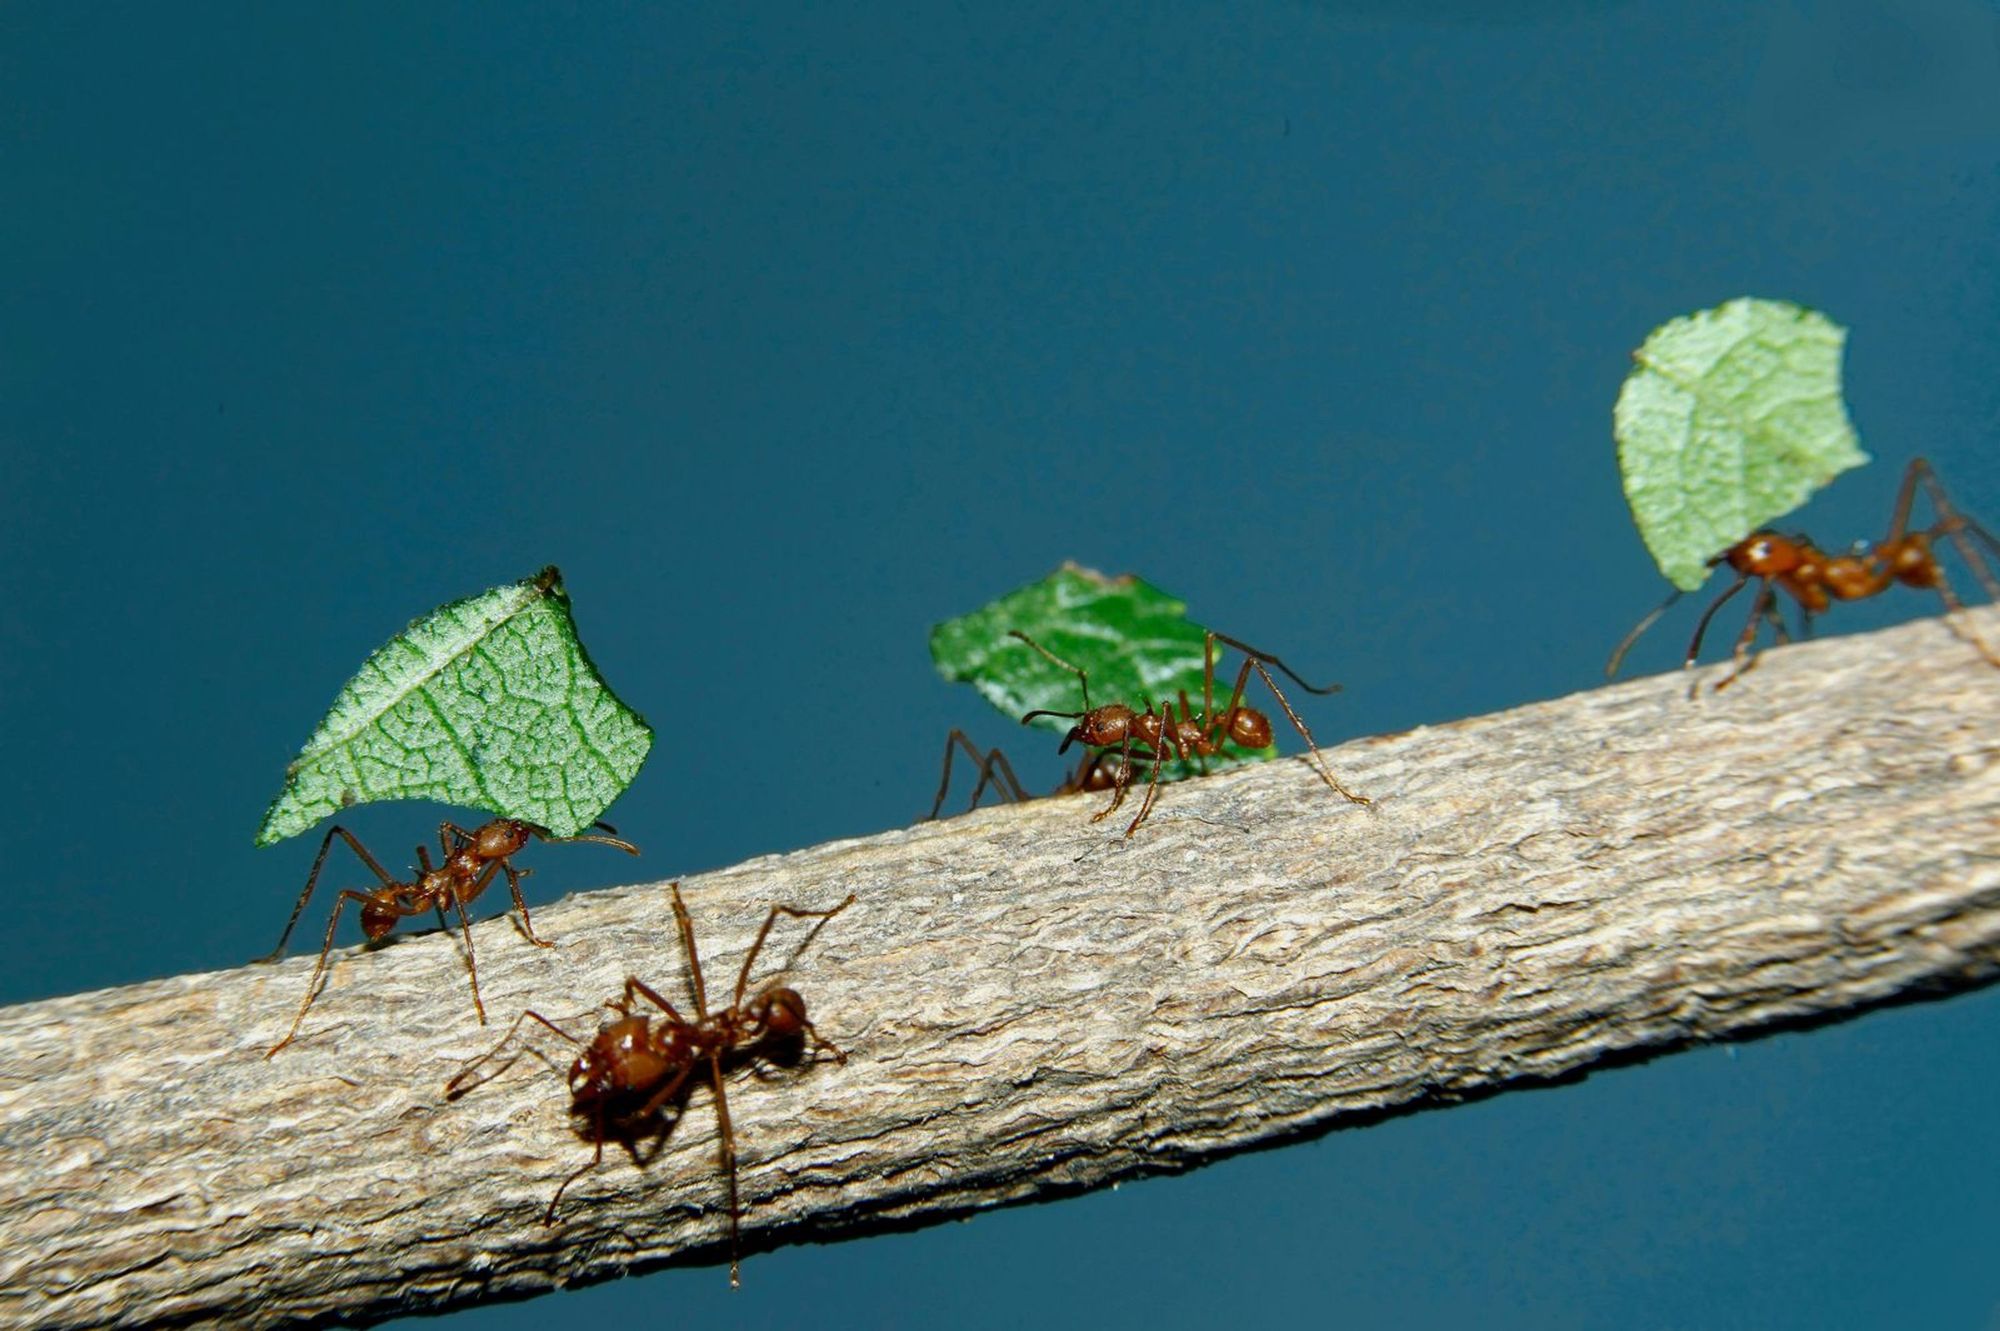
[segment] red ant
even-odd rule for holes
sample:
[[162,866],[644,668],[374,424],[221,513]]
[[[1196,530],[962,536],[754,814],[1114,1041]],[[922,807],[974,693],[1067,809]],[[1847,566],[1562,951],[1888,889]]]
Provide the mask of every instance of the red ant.
[[[1023,725],[1042,715],[1075,719],[1058,752],[1077,742],[1100,751],[1116,750],[1119,758],[1113,770],[1114,799],[1091,819],[1100,822],[1120,806],[1141,767],[1150,769],[1146,794],[1125,835],[1132,836],[1149,815],[1156,800],[1162,766],[1166,760],[1195,761],[1206,771],[1206,758],[1223,753],[1224,743],[1255,751],[1271,746],[1274,731],[1266,714],[1241,702],[1252,669],[1260,676],[1307,745],[1319,774],[1330,788],[1352,802],[1365,805],[1371,800],[1346,789],[1332,775],[1305,725],[1284,696],[1266,666],[1275,666],[1307,692],[1324,695],[1339,691],[1341,685],[1311,686],[1278,658],[1214,631],[1206,631],[1202,709],[1194,710],[1185,691],[1180,692],[1178,710],[1170,701],[1157,710],[1149,699],[1142,713],[1121,702],[1092,706],[1088,694],[1087,671],[1059,658],[1018,629],[1010,633],[1052,663],[1078,675],[1085,708],[1078,713],[1037,709],[1021,717]],[[1226,707],[1217,712],[1213,704],[1216,646],[1219,641],[1245,655]]]
[[[1813,616],[1827,611],[1833,601],[1865,600],[1898,585],[1936,589],[1950,614],[1964,610],[1932,548],[1940,537],[1949,537],[1992,598],[2000,599],[2000,585],[1971,538],[1975,536],[2000,557],[2000,539],[1954,508],[1926,458],[1918,457],[1906,469],[1887,535],[1873,548],[1859,542],[1848,555],[1827,555],[1803,535],[1789,536],[1765,529],[1754,533],[1708,561],[1711,568],[1727,563],[1737,579],[1714,599],[1698,621],[1683,666],[1693,668],[1709,624],[1721,606],[1754,579],[1760,584],[1749,617],[1732,650],[1735,667],[1714,686],[1718,692],[1754,666],[1757,658],[1751,651],[1760,625],[1769,620],[1780,643],[1790,641],[1776,597],[1781,590],[1798,604],[1805,633],[1810,634]],[[1615,674],[1632,644],[1682,596],[1678,589],[1639,622],[1619,643],[1606,666],[1607,679]],[[1908,520],[1919,480],[1930,498],[1936,520],[1927,528],[1911,531]],[[1987,662],[2000,668],[2000,657],[1968,626],[1959,627]]]
[[[982,754],[963,730],[953,729],[947,736],[940,784],[932,807],[924,821],[937,819],[947,793],[956,749],[963,749],[980,773],[968,804],[968,811],[977,807],[982,794],[990,787],[999,794],[1003,802],[1020,803],[1032,798],[1021,785],[1003,751],[997,746]],[[1120,767],[1109,751],[1087,752],[1077,766],[1050,795],[1054,797],[1078,792],[1113,790],[1121,784]],[[1128,773],[1121,780],[1128,784],[1132,778]]]
[[[323,840],[301,894],[275,950],[261,961],[277,961],[311,896],[335,837],[341,838],[382,884],[369,892],[343,888],[327,926],[320,955],[304,999],[286,1035],[266,1052],[268,1058],[292,1042],[317,993],[341,914],[348,900],[360,902],[362,930],[371,942],[390,934],[398,920],[435,909],[441,926],[445,928],[444,906],[454,905],[460,918],[475,1008],[481,1025],[487,1021],[479,992],[467,906],[485,890],[497,873],[504,870],[528,940],[540,947],[554,946],[534,933],[520,884],[530,871],[515,868],[510,861],[533,837],[552,842],[593,842],[638,855],[638,848],[612,835],[580,835],[557,839],[538,826],[514,819],[497,818],[470,832],[446,820],[438,826],[442,859],[434,869],[426,846],[417,846],[419,875],[409,883],[395,879],[351,832],[338,825],[331,827]],[[597,823],[607,834],[616,831],[607,824]]]
[[[593,1159],[562,1181],[544,1213],[543,1224],[553,1224],[562,1195],[573,1182],[601,1165],[605,1140],[615,1136],[642,1166],[633,1142],[639,1130],[655,1122],[667,1106],[685,1100],[691,1077],[706,1064],[718,1116],[720,1162],[726,1178],[729,1202],[732,1288],[740,1285],[738,1196],[735,1141],[723,1076],[724,1062],[734,1065],[761,1059],[794,1065],[807,1043],[844,1064],[847,1054],[820,1035],[807,1016],[804,999],[788,986],[768,985],[746,1001],[748,978],[778,916],[820,920],[822,925],[856,901],[852,894],[830,910],[805,910],[786,905],[771,906],[739,971],[732,1002],[729,1007],[710,1013],[690,916],[676,882],[671,886],[674,912],[689,963],[696,1014],[692,1022],[637,976],[627,977],[621,997],[605,1005],[617,1014],[586,1043],[535,1011],[523,1011],[497,1047],[462,1068],[446,1085],[446,1096],[455,1099],[479,1084],[471,1075],[505,1048],[524,1020],[532,1019],[582,1050],[568,1072],[572,1116],[584,1121],[595,1144]],[[642,997],[659,1015],[633,1010]],[[671,1121],[658,1123],[657,1137],[663,1143]]]

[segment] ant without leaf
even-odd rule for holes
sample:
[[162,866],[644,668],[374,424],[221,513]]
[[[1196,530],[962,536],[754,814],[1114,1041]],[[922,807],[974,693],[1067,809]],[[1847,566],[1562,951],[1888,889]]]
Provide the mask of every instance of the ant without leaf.
[[[1887,535],[1872,548],[1859,542],[1848,555],[1827,555],[1802,535],[1788,536],[1764,529],[1754,533],[1709,561],[1711,567],[1726,564],[1736,572],[1736,580],[1713,600],[1698,621],[1683,664],[1693,668],[1709,623],[1721,607],[1754,579],[1759,583],[1749,616],[1733,647],[1734,668],[1714,686],[1718,692],[1753,667],[1757,659],[1751,650],[1761,623],[1770,622],[1779,643],[1790,641],[1776,597],[1780,589],[1798,603],[1805,632],[1810,635],[1813,616],[1827,611],[1833,601],[1865,600],[1898,585],[1936,589],[1950,614],[1965,608],[1949,584],[1932,547],[1939,538],[1949,537],[1992,598],[2000,599],[2000,585],[1972,538],[2000,557],[2000,539],[1953,506],[1927,460],[1919,456],[1906,469]],[[1678,588],[1620,641],[1606,666],[1607,679],[1615,674],[1628,650],[1683,594]],[[1908,525],[1918,481],[1922,482],[1936,518],[1930,527],[1912,531]],[[1959,628],[1987,662],[2000,668],[2000,657],[1967,625]]]
[[[535,1011],[523,1011],[497,1047],[467,1065],[446,1084],[446,1097],[455,1099],[481,1083],[473,1074],[503,1050],[525,1020],[534,1020],[581,1049],[568,1074],[572,1116],[583,1121],[596,1145],[593,1159],[559,1184],[542,1220],[553,1225],[561,1197],[572,1183],[601,1165],[606,1138],[620,1139],[637,1163],[643,1164],[633,1142],[649,1126],[662,1144],[673,1120],[661,1119],[662,1110],[685,1101],[691,1078],[705,1065],[719,1120],[719,1155],[728,1190],[732,1287],[739,1285],[739,1210],[735,1140],[723,1081],[723,1068],[761,1059],[787,1065],[797,1063],[807,1044],[844,1064],[847,1054],[821,1036],[808,1018],[804,998],[790,988],[772,983],[745,1001],[750,973],[779,915],[821,921],[814,931],[856,901],[852,894],[830,910],[807,910],[785,905],[771,906],[740,968],[731,1005],[715,1012],[708,1010],[693,928],[677,882],[671,886],[674,912],[689,964],[696,1013],[692,1021],[638,977],[627,977],[621,997],[605,1005],[617,1014],[586,1043]],[[658,1012],[634,1011],[640,997]]]
[[[394,878],[351,832],[336,824],[326,833],[298,901],[275,950],[262,961],[277,961],[314,890],[335,837],[342,839],[382,885],[371,891],[342,889],[328,924],[317,963],[305,997],[286,1035],[266,1052],[268,1058],[291,1043],[316,996],[343,908],[349,899],[360,903],[362,929],[371,942],[390,934],[398,920],[436,909],[441,927],[448,927],[444,915],[446,905],[455,907],[461,923],[475,1009],[482,1026],[486,1020],[479,992],[467,906],[504,870],[528,940],[541,947],[554,946],[534,933],[520,883],[530,870],[517,869],[510,861],[533,837],[554,843],[585,842],[608,845],[637,856],[638,848],[612,835],[580,835],[558,839],[530,823],[499,817],[470,832],[448,821],[439,825],[441,861],[433,868],[426,845],[417,846],[418,876],[408,883]],[[612,834],[616,830],[601,822],[595,825]]]
[[[1267,748],[1273,741],[1272,726],[1266,714],[1241,702],[1252,669],[1260,676],[1307,745],[1319,774],[1330,788],[1352,802],[1366,805],[1371,800],[1346,789],[1333,777],[1305,725],[1276,684],[1266,665],[1275,666],[1307,692],[1324,695],[1339,691],[1340,685],[1312,686],[1279,659],[1219,633],[1206,631],[1202,709],[1194,710],[1185,691],[1180,692],[1178,708],[1169,701],[1156,710],[1149,699],[1142,713],[1121,702],[1092,706],[1088,694],[1087,671],[1059,658],[1018,629],[1010,633],[1052,663],[1078,675],[1085,707],[1081,712],[1032,711],[1022,717],[1023,725],[1043,715],[1075,719],[1058,752],[1077,742],[1100,751],[1116,751],[1119,759],[1113,770],[1114,799],[1091,819],[1101,821],[1121,805],[1141,765],[1150,768],[1146,794],[1125,835],[1132,836],[1149,815],[1156,800],[1162,764],[1167,760],[1196,761],[1205,770],[1206,758],[1222,753],[1224,743],[1251,750]],[[1217,642],[1245,655],[1226,706],[1218,712],[1213,703]]]
[[[1018,803],[1034,798],[1022,787],[1002,750],[997,746],[981,754],[976,745],[963,731],[956,728],[949,732],[945,748],[940,784],[932,808],[924,820],[935,820],[944,803],[957,750],[962,749],[976,766],[979,776],[968,804],[968,811],[977,807],[982,794],[989,788],[998,792],[1003,802]],[[1121,778],[1121,766],[1108,751],[1087,752],[1078,765],[1049,796],[1054,797],[1073,793],[1111,790],[1133,779],[1129,772]],[[1125,767],[1140,759],[1126,760]]]

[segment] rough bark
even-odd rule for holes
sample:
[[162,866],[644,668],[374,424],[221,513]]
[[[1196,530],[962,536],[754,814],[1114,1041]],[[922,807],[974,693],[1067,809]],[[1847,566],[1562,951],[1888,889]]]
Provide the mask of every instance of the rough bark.
[[[753,861],[685,882],[713,993],[728,982],[767,904],[857,902],[798,953],[809,926],[781,921],[770,953],[850,1060],[732,1080],[747,1247],[927,1219],[1186,1164],[1278,1138],[1643,1054],[1990,981],[2000,963],[2000,677],[1939,622],[1777,651],[1725,692],[1688,699],[1686,676],[1665,676],[1327,751],[1335,772],[1377,802],[1364,810],[1332,796],[1296,758],[1169,789],[1139,837],[1087,819],[1099,796],[1047,800]],[[571,1188],[556,1226],[540,1223],[551,1193],[590,1153],[571,1126],[555,1037],[467,1096],[447,1102],[444,1083],[504,1030],[474,1025],[456,940],[437,932],[339,955],[297,1044],[266,1061],[303,990],[312,956],[18,1006],[0,1013],[0,1321],[70,1326],[379,1317],[550,1288],[691,1252],[719,1260],[727,1219],[707,1090],[645,1168],[616,1150]],[[634,971],[679,999],[687,974],[661,884],[574,897],[535,915],[554,952],[493,921],[476,928],[485,1001],[499,1023],[526,1007],[580,1020]]]

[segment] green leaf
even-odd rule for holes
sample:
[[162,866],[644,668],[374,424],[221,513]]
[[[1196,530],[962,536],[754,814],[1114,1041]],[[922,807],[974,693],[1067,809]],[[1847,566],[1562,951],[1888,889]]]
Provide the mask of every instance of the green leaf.
[[[929,644],[936,669],[950,682],[969,682],[995,707],[1015,722],[1031,710],[1078,712],[1085,706],[1077,677],[1046,660],[1008,631],[1024,631],[1049,651],[1088,672],[1091,704],[1123,702],[1141,711],[1147,702],[1177,702],[1183,690],[1197,709],[1201,706],[1204,669],[1205,628],[1185,618],[1186,604],[1131,574],[1113,578],[1068,562],[1047,577],[1015,591],[974,612],[934,626]],[[1031,724],[1063,734],[1073,722],[1059,717],[1039,717]],[[1234,676],[1218,678],[1215,707],[1223,707]],[[1181,774],[1171,765],[1161,774],[1165,780]],[[1267,758],[1277,751],[1272,747],[1254,755]]]
[[1748,535],[1792,510],[1841,472],[1866,461],[1842,399],[1840,369],[1846,331],[1817,312],[1782,301],[1743,298],[1663,324],[1637,350],[1613,412],[1625,491],[1639,531],[1664,575],[1680,589],[1693,591],[1707,578],[1710,560]]
[[604,685],[578,639],[560,574],[552,565],[536,577],[448,604],[422,617],[372,655],[343,689],[295,762],[256,835],[256,845],[269,845],[308,829],[325,816],[352,804],[394,799],[429,799],[528,821],[561,838],[589,827],[636,776],[652,745],[651,728]]

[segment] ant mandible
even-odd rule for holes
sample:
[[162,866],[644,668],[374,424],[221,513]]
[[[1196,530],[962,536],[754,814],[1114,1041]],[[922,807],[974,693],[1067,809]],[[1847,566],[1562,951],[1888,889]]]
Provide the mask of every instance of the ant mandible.
[[[1090,704],[1086,671],[1055,655],[1019,629],[1010,633],[1050,662],[1078,676],[1085,708],[1079,713],[1037,709],[1021,717],[1023,725],[1043,715],[1075,720],[1058,752],[1077,742],[1099,751],[1117,750],[1118,762],[1112,770],[1113,801],[1091,818],[1095,823],[1118,809],[1142,765],[1150,769],[1146,794],[1125,835],[1131,837],[1150,814],[1156,800],[1162,764],[1169,759],[1198,762],[1205,771],[1207,758],[1222,753],[1224,743],[1251,750],[1269,747],[1274,737],[1268,716],[1241,701],[1252,669],[1260,676],[1307,745],[1317,771],[1329,788],[1352,802],[1365,805],[1372,801],[1345,788],[1334,778],[1305,725],[1277,685],[1266,665],[1275,666],[1307,692],[1324,695],[1339,691],[1341,685],[1312,686],[1276,657],[1213,630],[1205,631],[1203,707],[1197,712],[1183,689],[1178,704],[1164,703],[1157,712],[1149,699],[1142,713],[1123,703]],[[1218,712],[1213,705],[1217,642],[1241,652],[1244,657],[1226,706]]]
[[[285,1036],[265,1053],[268,1058],[291,1043],[315,999],[343,908],[349,900],[360,902],[362,929],[371,942],[391,933],[398,920],[436,909],[441,927],[448,927],[443,912],[448,904],[456,909],[461,925],[475,1008],[480,1024],[487,1022],[478,986],[467,906],[485,890],[497,873],[504,870],[528,940],[540,947],[554,946],[534,933],[520,883],[530,870],[517,869],[510,861],[533,837],[554,843],[585,842],[605,844],[637,856],[638,848],[614,835],[580,835],[556,839],[537,826],[518,820],[499,817],[470,832],[446,820],[439,825],[440,863],[433,868],[426,845],[416,847],[419,872],[414,881],[399,881],[390,874],[354,835],[338,824],[328,830],[278,945],[263,961],[274,961],[281,957],[291,934],[312,895],[334,839],[341,838],[382,885],[371,892],[342,888],[328,924],[319,957],[301,1006]],[[616,830],[601,822],[595,825],[612,834]]]
[[[596,1147],[591,1161],[564,1178],[544,1213],[543,1224],[553,1224],[562,1195],[572,1183],[601,1165],[606,1137],[619,1137],[639,1161],[633,1139],[669,1105],[685,1099],[691,1079],[705,1064],[718,1115],[720,1163],[726,1177],[729,1208],[732,1287],[740,1286],[739,1207],[735,1139],[726,1096],[723,1067],[762,1058],[784,1064],[796,1063],[806,1044],[844,1064],[847,1054],[822,1036],[808,1018],[804,999],[791,988],[772,983],[745,1000],[751,971],[779,915],[826,922],[856,901],[852,894],[830,910],[807,910],[785,905],[771,905],[741,966],[730,1006],[710,1012],[691,921],[677,882],[671,885],[674,912],[689,964],[696,1015],[692,1021],[637,976],[628,976],[619,999],[605,1004],[616,1014],[586,1043],[536,1011],[524,1011],[495,1048],[462,1068],[446,1085],[446,1097],[455,1099],[479,1084],[472,1075],[508,1045],[524,1020],[532,1019],[581,1049],[568,1073],[572,1116],[586,1121]],[[653,1016],[634,1008],[641,997],[658,1012]],[[661,1140],[672,1123],[662,1121],[656,1129]]]
[[[1805,632],[1810,633],[1813,616],[1828,611],[1832,602],[1866,599],[1899,585],[1937,590],[1949,614],[1965,608],[1951,587],[1933,548],[1938,538],[1950,538],[1992,598],[2000,599],[2000,585],[1972,537],[2000,557],[2000,539],[1954,507],[1928,461],[1918,456],[1905,471],[1887,535],[1871,548],[1860,542],[1848,555],[1828,555],[1804,536],[1759,530],[1708,561],[1711,567],[1727,564],[1737,578],[1709,604],[1697,624],[1682,666],[1694,667],[1708,626],[1719,609],[1754,579],[1759,583],[1750,614],[1733,648],[1734,668],[1714,686],[1717,692],[1754,667],[1757,658],[1752,649],[1760,624],[1770,621],[1779,642],[1789,641],[1776,596],[1781,590],[1798,604]],[[1607,679],[1615,675],[1629,649],[1683,594],[1678,588],[1622,638],[1605,667]],[[1910,513],[1919,481],[1930,499],[1936,520],[1928,528],[1909,530]],[[1964,635],[1988,663],[2000,668],[2000,658],[1969,625],[1960,625]]]
[[[1034,798],[1025,791],[1001,749],[996,746],[982,754],[967,734],[956,727],[948,735],[944,753],[940,784],[932,807],[923,821],[936,820],[947,794],[956,752],[962,748],[979,773],[967,807],[969,811],[977,807],[982,794],[989,788],[997,791],[1003,802],[1018,803]],[[1132,779],[1129,772],[1121,778],[1121,769],[1109,750],[1085,753],[1078,765],[1049,796],[1054,797],[1073,793],[1111,790]]]

